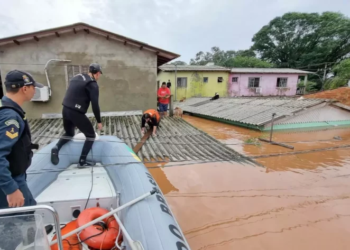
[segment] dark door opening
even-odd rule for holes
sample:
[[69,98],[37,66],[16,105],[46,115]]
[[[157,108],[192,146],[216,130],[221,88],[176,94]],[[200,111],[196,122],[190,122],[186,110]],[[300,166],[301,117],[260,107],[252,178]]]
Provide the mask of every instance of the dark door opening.
[[1,72],[0,74],[0,98],[2,98],[4,94],[3,91],[3,85],[1,76]]

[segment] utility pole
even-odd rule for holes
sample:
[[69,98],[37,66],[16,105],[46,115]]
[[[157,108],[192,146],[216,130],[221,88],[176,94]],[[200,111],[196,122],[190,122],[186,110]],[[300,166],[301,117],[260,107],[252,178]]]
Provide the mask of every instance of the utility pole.
[[323,90],[326,79],[327,65],[327,63],[325,63],[324,73],[322,85],[321,90]]

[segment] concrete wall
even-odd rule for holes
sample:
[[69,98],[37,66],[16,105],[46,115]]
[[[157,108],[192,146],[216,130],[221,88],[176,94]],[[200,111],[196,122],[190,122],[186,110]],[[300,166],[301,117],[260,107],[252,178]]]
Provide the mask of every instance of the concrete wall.
[[[153,53],[145,51],[133,46],[109,40],[103,37],[91,33],[87,34],[80,30],[77,34],[72,33],[68,34],[60,34],[60,37],[52,37],[42,38],[37,42],[34,40],[16,45],[16,44],[0,47],[0,68],[3,81],[8,71],[15,69],[27,71],[32,74],[37,81],[47,86],[47,83],[44,72],[45,63],[50,59],[56,58],[70,60],[72,65],[88,65],[92,62],[97,62],[101,64],[103,70],[103,74],[98,82],[100,89],[100,107],[102,112],[113,111],[144,110],[150,108],[156,108],[156,98],[157,56]],[[39,118],[44,113],[61,113],[62,108],[61,104],[66,91],[66,72],[65,65],[61,63],[51,63],[48,71],[52,89],[52,96],[48,103],[31,102],[24,105],[24,110],[26,111],[29,118]],[[88,112],[92,112],[90,107]]]
[[[299,75],[295,74],[230,74],[229,79],[229,94],[232,98],[232,96],[254,96],[258,95],[253,90],[248,88],[249,78],[252,77],[256,77],[260,78],[260,88],[262,88],[261,96],[292,96],[296,95],[296,91],[298,82]],[[287,89],[277,89],[277,78],[281,78],[280,77],[284,78],[288,78],[287,83]],[[238,77],[238,82],[232,82],[232,78]]]
[[[187,77],[187,88],[177,88],[176,94],[177,96],[177,101],[185,97],[187,98],[194,97],[210,97],[214,96],[215,92],[218,92],[220,96],[225,97],[227,96],[228,88],[228,82],[229,72],[194,72],[182,71],[177,73],[177,78],[182,77]],[[166,82],[170,79],[172,85],[171,88],[171,93],[175,96],[175,72],[160,72],[157,77],[157,81],[161,84],[162,82]],[[204,77],[208,77],[208,82],[204,84],[203,79]],[[223,82],[219,83],[218,81],[218,77],[223,77]]]

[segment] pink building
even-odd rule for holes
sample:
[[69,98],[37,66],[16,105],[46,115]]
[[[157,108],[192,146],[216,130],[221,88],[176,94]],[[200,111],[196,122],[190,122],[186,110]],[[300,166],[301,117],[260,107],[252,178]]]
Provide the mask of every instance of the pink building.
[[239,96],[291,96],[296,95],[297,91],[297,85],[300,80],[301,82],[301,76],[306,84],[307,80],[307,74],[313,73],[294,69],[276,68],[232,68],[231,71],[228,84],[228,93],[230,97]]

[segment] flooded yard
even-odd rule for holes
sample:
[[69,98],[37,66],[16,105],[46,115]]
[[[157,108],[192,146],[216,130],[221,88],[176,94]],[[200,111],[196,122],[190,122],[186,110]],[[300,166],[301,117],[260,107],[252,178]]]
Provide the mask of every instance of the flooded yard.
[[[160,186],[185,234],[192,250],[263,249],[349,249],[350,241],[348,235],[350,230],[350,160],[349,148],[335,150],[275,157],[265,157],[255,159],[266,168],[226,162],[175,166],[177,164],[148,165],[150,171]],[[185,120],[243,154],[254,157],[277,153],[293,152],[293,150],[272,145],[262,142],[258,145],[246,145],[245,142],[255,142],[254,138],[262,136],[259,132],[185,115]],[[337,129],[328,131],[293,133],[275,133],[273,139],[294,146],[294,152],[350,144],[350,129]],[[339,136],[342,140],[334,140],[334,136]]]

